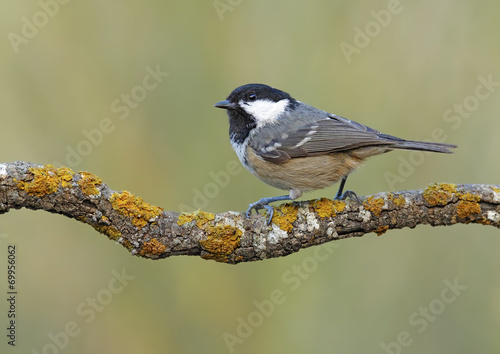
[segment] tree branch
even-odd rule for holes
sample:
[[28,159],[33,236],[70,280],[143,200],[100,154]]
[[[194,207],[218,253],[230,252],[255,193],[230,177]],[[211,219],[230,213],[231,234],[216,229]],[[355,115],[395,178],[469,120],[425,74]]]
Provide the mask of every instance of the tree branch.
[[126,191],[118,192],[110,189],[99,177],[87,172],[74,172],[67,167],[57,168],[50,165],[40,165],[24,162],[0,163],[0,215],[12,209],[27,208],[61,214],[87,224],[128,249],[132,254],[151,259],[158,259],[178,255],[196,255],[204,258],[232,264],[284,256],[308,247],[339,239],[362,236],[373,231],[379,235],[390,229],[413,228],[420,224],[436,226],[463,223],[476,223],[500,227],[500,185],[458,185],[446,183],[433,184],[422,190],[395,192],[386,192],[346,202],[323,199],[284,204],[276,207],[271,226],[267,224],[267,218],[263,215],[254,215],[249,218],[238,212],[215,214],[199,211],[187,214],[170,213],[148,203]]

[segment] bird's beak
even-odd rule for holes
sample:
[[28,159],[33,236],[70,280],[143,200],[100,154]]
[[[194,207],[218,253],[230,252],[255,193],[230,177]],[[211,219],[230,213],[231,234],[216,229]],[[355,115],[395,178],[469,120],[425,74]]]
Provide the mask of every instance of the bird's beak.
[[217,102],[214,106],[218,108],[229,109],[234,109],[236,108],[236,104],[229,102],[231,101],[225,100],[223,101]]

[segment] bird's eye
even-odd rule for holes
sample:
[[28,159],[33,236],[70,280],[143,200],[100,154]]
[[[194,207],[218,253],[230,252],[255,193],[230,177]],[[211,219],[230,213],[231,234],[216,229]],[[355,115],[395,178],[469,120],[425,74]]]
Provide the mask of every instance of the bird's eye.
[[255,94],[249,94],[248,96],[248,100],[251,101],[255,101],[257,99],[257,95]]

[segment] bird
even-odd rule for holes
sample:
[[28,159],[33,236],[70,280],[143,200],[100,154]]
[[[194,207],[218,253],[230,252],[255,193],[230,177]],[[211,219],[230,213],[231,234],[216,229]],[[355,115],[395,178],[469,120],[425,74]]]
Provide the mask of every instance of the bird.
[[267,85],[258,83],[253,83],[240,86],[233,90],[225,100],[215,103],[215,107],[227,110],[229,118],[229,136],[231,145],[244,167],[262,181],[276,188],[288,191],[288,195],[262,198],[250,204],[245,214],[249,218],[253,210],[258,211],[264,208],[269,216],[268,223],[271,223],[274,209],[269,203],[297,199],[307,192],[324,188],[341,181],[334,199],[341,200],[348,198],[358,199],[353,191],[343,191],[349,174],[360,166],[366,158],[395,150],[415,150],[442,153],[452,153],[452,149],[458,147],[454,144],[408,140],[385,134],[367,126],[346,118],[321,110],[295,99],[285,92]]

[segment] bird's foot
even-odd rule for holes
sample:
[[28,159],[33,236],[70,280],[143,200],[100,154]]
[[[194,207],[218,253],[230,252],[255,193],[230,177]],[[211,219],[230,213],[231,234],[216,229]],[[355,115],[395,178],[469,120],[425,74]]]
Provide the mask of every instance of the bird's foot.
[[337,194],[334,199],[335,200],[342,200],[340,201],[347,199],[347,198],[356,200],[356,202],[360,203],[361,201],[354,191],[347,190],[342,194],[341,195]]
[[256,211],[257,214],[259,214],[259,210],[264,209],[265,209],[269,217],[267,224],[270,224],[274,213],[274,208],[271,206],[267,204],[263,204],[258,201],[259,202],[251,203],[249,207],[246,212],[246,217],[249,218],[252,212],[252,209]]
[[254,209],[258,215],[259,213],[259,209],[264,209],[268,212],[267,213],[269,216],[267,224],[269,225],[271,222],[274,212],[274,207],[268,204],[276,201],[291,200],[290,196],[281,196],[279,197],[275,197],[263,198],[254,203],[249,204],[249,207],[246,212],[246,216],[249,217]]

